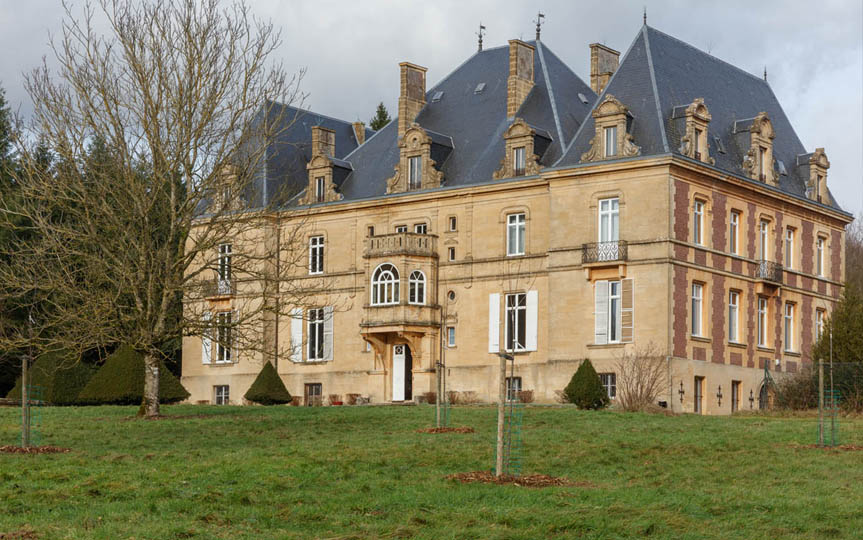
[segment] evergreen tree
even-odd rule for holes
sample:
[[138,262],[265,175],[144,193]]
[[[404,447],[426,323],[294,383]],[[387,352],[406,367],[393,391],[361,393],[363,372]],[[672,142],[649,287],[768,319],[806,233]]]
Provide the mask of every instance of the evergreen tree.
[[265,405],[285,404],[291,402],[292,398],[274,367],[272,363],[266,361],[261,371],[247,392],[244,397],[249,401]]
[[376,110],[375,116],[371,120],[369,124],[371,129],[378,131],[390,122],[391,118],[383,102],[380,102]]
[[589,359],[585,359],[581,364],[564,391],[568,401],[575,404],[581,409],[598,409],[606,407],[609,403],[609,397]]
[[812,358],[815,363],[820,359],[826,362],[830,361],[830,337],[831,331],[833,338],[833,362],[863,362],[863,293],[853,283],[848,283],[841,299],[832,312],[825,326],[823,334],[813,347]]

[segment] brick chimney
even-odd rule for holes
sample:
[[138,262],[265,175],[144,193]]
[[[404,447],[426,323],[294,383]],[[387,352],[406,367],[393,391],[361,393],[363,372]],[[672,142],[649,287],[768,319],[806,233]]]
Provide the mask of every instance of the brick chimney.
[[335,131],[319,126],[312,126],[312,156],[323,155],[329,157],[333,157],[335,154]]
[[398,105],[398,135],[400,139],[414,121],[426,103],[425,97],[426,89],[426,68],[403,61],[400,65],[400,95]]
[[604,89],[611,77],[618,67],[620,52],[598,43],[594,43],[590,45],[590,84],[593,91],[598,94]]
[[507,118],[513,118],[534,85],[534,47],[520,40],[509,40],[509,74],[507,84]]
[[365,123],[358,121],[352,124],[355,137],[358,145],[363,145],[365,138]]

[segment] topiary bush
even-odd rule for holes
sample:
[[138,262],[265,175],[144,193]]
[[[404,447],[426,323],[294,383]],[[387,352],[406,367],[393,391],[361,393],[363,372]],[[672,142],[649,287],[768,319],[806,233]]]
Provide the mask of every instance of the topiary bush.
[[610,401],[598,375],[589,359],[585,359],[579,367],[564,390],[564,393],[568,401],[575,404],[581,409],[600,409],[606,407]]
[[272,364],[267,361],[251,386],[244,396],[246,400],[263,405],[271,405],[291,403],[292,398]]
[[[139,404],[143,401],[144,377],[144,356],[125,344],[112,354],[79,394],[79,400],[89,404],[120,404],[124,405]],[[178,379],[165,367],[164,363],[160,361],[159,370],[159,403],[175,403],[188,398],[190,394],[183,387]]]
[[[31,384],[42,386],[42,400],[49,404],[56,405],[79,405],[78,395],[96,371],[95,367],[77,360],[62,352],[52,352],[41,355],[31,366]],[[13,389],[5,396],[10,399],[20,400],[22,380],[20,376]]]

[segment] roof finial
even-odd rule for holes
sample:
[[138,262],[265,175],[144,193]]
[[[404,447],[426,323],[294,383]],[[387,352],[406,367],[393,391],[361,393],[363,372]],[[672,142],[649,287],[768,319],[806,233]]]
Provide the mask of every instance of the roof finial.
[[647,23],[647,13],[646,6],[647,5],[643,6],[643,24],[646,25]]
[[539,12],[535,21],[536,25],[536,41],[540,40],[541,26],[544,22],[545,15],[543,13]]
[[475,34],[478,36],[478,52],[482,52],[483,36],[485,32],[486,28],[480,21],[479,27],[479,31]]
[[767,72],[767,68],[765,64],[764,69],[763,78],[765,82],[768,80]]

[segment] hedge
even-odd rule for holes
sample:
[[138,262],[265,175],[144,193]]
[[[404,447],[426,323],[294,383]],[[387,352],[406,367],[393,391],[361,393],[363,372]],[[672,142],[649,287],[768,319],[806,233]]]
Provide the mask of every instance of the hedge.
[[568,401],[575,404],[582,409],[598,409],[606,407],[610,401],[606,390],[603,386],[598,375],[589,359],[585,359],[581,364],[564,390],[566,396]]
[[292,398],[272,364],[267,361],[244,397],[249,401],[265,405],[270,405],[290,403]]
[[[140,404],[143,400],[144,378],[144,356],[128,346],[122,346],[106,359],[105,363],[82,390],[79,396],[80,400],[89,404]],[[168,370],[161,360],[159,366],[159,403],[174,403],[186,399],[190,395],[175,376]]]
[[[95,367],[72,358],[61,352],[53,352],[41,355],[31,367],[31,385],[38,385],[42,387],[42,400],[48,404],[57,405],[76,405],[80,403],[77,397],[96,371]],[[22,380],[19,376],[13,389],[6,395],[8,399],[21,400],[21,390]]]

